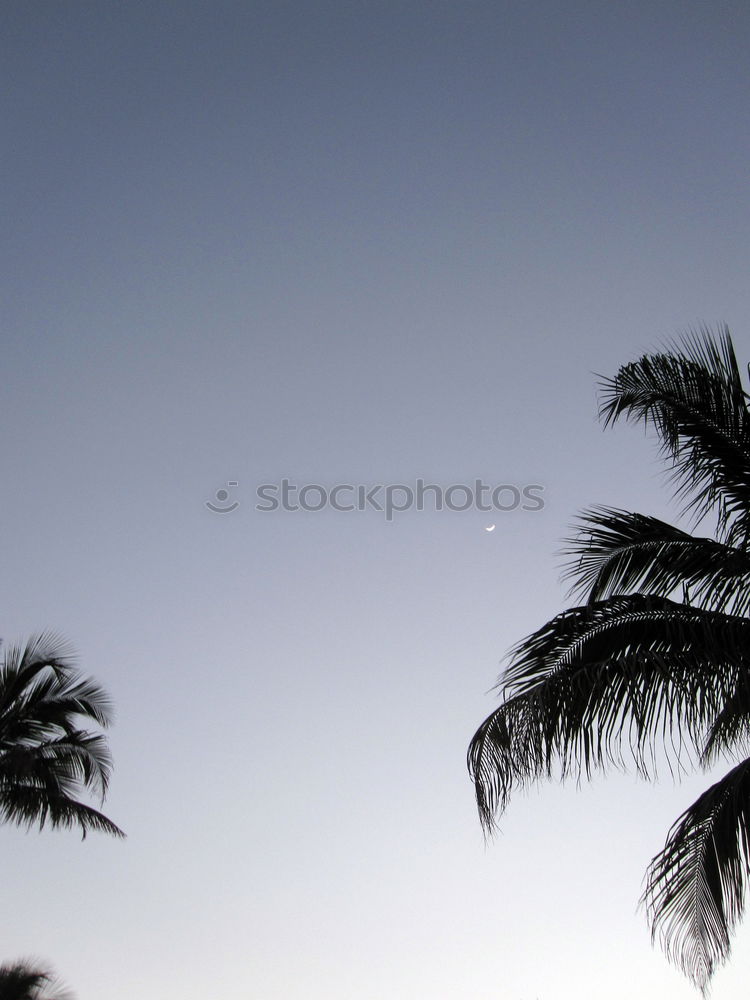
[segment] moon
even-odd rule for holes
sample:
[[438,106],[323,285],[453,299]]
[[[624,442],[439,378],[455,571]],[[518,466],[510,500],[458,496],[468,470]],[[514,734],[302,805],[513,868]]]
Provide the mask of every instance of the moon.
[[490,532],[494,531],[496,526],[497,525],[493,524],[492,525],[485,527],[485,531]]

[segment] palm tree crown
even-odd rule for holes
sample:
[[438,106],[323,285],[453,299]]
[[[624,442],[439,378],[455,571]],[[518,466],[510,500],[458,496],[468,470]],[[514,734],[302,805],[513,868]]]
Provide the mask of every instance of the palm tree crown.
[[102,813],[77,798],[81,790],[92,790],[103,802],[111,769],[110,755],[103,734],[79,728],[82,719],[104,728],[109,723],[110,707],[106,694],[93,680],[81,677],[74,668],[67,650],[60,640],[50,635],[39,635],[24,645],[8,647],[0,664],[0,820],[28,826],[79,827],[84,837],[90,828],[123,837],[122,831]]
[[695,519],[694,528],[710,513],[716,516],[716,538],[699,537],[650,516],[611,508],[593,508],[583,514],[575,537],[568,543],[568,578],[585,602],[562,613],[516,646],[500,683],[502,703],[482,724],[470,743],[468,759],[483,828],[491,833],[513,790],[552,775],[588,777],[598,769],[633,767],[644,778],[653,778],[659,758],[678,773],[687,764],[706,766],[728,756],[734,766],[679,817],[648,869],[644,897],[653,933],[670,957],[704,992],[715,969],[729,954],[731,933],[742,912],[750,868],[750,614],[750,411],[728,330],[714,336],[705,328],[661,353],[645,356],[602,382],[601,416],[606,426],[623,416],[654,429],[670,466],[677,495]]
[[36,963],[22,960],[12,963],[7,963],[0,966],[0,1000],[73,1000],[72,995],[69,991],[56,983],[53,974],[38,967]]

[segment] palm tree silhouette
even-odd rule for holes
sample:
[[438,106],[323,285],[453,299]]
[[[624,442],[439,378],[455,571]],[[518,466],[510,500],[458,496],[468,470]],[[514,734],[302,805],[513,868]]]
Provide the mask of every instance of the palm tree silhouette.
[[492,833],[514,789],[528,786],[543,777],[589,777],[596,770],[634,768],[641,777],[653,779],[658,762],[679,773],[688,765],[705,767],[727,756],[735,765],[680,815],[648,869],[643,897],[653,933],[670,957],[704,993],[715,968],[729,956],[731,933],[742,913],[750,863],[750,410],[727,328],[715,336],[706,328],[620,369],[614,378],[602,380],[601,416],[606,426],[623,416],[655,430],[671,469],[675,492],[696,528],[708,514],[716,514],[716,537],[699,537],[650,516],[601,506],[585,512],[565,552],[571,558],[566,575],[586,603],[563,612],[516,646],[499,684],[503,701],[474,734],[467,755],[484,832]]
[[12,963],[6,963],[0,966],[0,1000],[73,1000],[71,993],[56,982],[52,973],[38,968],[35,962],[25,960]]
[[109,700],[100,686],[91,679],[81,677],[75,669],[65,644],[53,635],[43,634],[32,638],[25,645],[8,647],[0,664],[0,820],[28,826],[80,827],[84,838],[89,829],[99,830],[119,837],[124,836],[120,828],[100,812],[75,796],[88,789],[104,801],[112,763],[103,734],[79,728],[82,719],[106,728],[110,715]]

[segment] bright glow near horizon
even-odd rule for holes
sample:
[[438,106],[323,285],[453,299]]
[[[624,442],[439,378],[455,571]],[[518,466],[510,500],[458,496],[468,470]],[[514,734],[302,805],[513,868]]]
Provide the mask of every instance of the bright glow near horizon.
[[[46,628],[62,631],[115,700],[114,771],[106,812],[129,834],[125,843],[4,827],[3,960],[39,954],[83,1000],[205,1000],[591,1000],[698,996],[651,944],[638,901],[645,867],[707,776],[649,786],[615,775],[581,788],[549,786],[513,802],[497,839],[484,845],[464,761],[469,737],[496,703],[493,687],[506,649],[566,605],[556,554],[578,510],[602,502],[676,519],[653,444],[627,425],[603,432],[596,420],[595,380],[693,324],[729,322],[741,362],[750,361],[747,190],[748,11],[744,5],[439,2],[310,2],[69,4],[10,2],[3,11],[5,182],[2,637],[9,642]],[[544,510],[403,512],[388,523],[378,511],[257,512],[255,488],[287,478],[296,483],[543,484]],[[745,925],[712,989],[715,1000],[744,998],[750,969],[750,936]]]

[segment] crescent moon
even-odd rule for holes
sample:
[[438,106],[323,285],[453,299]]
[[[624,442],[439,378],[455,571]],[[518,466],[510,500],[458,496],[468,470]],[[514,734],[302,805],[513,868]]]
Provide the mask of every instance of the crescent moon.
[[485,531],[490,532],[494,531],[496,526],[497,525],[493,524],[485,528]]

